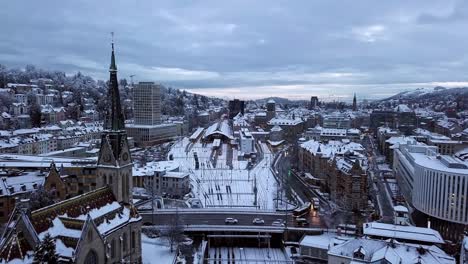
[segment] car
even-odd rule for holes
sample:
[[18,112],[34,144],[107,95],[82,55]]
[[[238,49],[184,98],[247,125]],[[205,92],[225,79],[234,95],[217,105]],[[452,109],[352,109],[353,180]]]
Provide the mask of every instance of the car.
[[225,220],[225,224],[237,224],[238,222],[238,220],[234,218],[226,218]]
[[308,221],[304,218],[296,218],[296,222],[298,226],[306,226],[308,225]]
[[264,224],[264,220],[260,218],[257,218],[253,219],[252,223],[256,225],[260,225]]
[[281,221],[275,220],[277,221],[274,221],[272,222],[272,226],[276,226],[285,227],[285,224]]

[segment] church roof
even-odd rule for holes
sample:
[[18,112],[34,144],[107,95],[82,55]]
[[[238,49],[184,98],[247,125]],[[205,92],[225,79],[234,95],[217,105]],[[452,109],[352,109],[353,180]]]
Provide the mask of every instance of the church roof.
[[[34,246],[36,242],[30,240],[22,239],[16,234],[23,235],[26,230],[31,237],[37,241],[43,240],[46,234],[50,234],[55,239],[57,253],[61,258],[72,259],[75,252],[78,248],[86,227],[92,224],[96,229],[101,237],[103,237],[129,223],[140,221],[141,219],[136,210],[132,205],[123,205],[116,201],[115,197],[110,188],[106,186],[84,194],[54,204],[34,211],[28,216],[22,210],[17,210],[8,223],[8,227],[12,227],[7,235],[8,229],[2,238],[0,245],[0,259],[9,260],[16,258],[23,259],[27,257],[24,252],[33,250]],[[28,229],[18,233],[19,228],[15,228],[19,222],[23,222]],[[13,252],[15,256],[4,252]]]

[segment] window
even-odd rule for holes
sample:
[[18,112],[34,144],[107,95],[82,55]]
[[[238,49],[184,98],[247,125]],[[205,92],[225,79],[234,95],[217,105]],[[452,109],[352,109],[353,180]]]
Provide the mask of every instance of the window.
[[135,247],[136,243],[136,232],[134,231],[132,231],[131,245],[132,249],[133,249],[137,248]]
[[114,238],[111,242],[111,258],[115,258],[116,254],[115,255],[116,251],[116,243]]
[[127,250],[127,239],[128,241],[127,234],[125,233],[123,233],[123,239],[122,237],[123,242],[122,240],[123,246],[123,252],[126,252]]
[[92,249],[87,255],[85,259],[84,264],[97,264],[98,262],[97,255]]

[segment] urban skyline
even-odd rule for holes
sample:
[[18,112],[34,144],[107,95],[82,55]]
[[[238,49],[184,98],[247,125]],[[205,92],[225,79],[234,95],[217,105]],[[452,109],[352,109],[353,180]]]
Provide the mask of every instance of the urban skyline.
[[[436,25],[443,26],[455,39],[461,36],[452,31],[465,22],[465,4],[455,0],[450,7],[436,3],[387,3],[382,6],[325,2],[260,5],[256,3],[194,3],[190,4],[137,2],[131,7],[124,3],[109,2],[105,9],[87,0],[62,4],[56,17],[31,13],[17,24],[18,5],[8,5],[7,19],[10,40],[0,45],[0,111],[0,264],[98,264],[111,263],[156,264],[269,263],[302,264],[388,263],[393,264],[468,264],[468,87],[456,79],[465,66],[463,62],[447,65],[438,60],[454,58],[456,52],[426,53],[438,45],[418,45],[427,40],[420,33],[438,37]],[[7,48],[32,29],[43,34],[33,35],[35,51],[22,70],[11,66],[22,61],[31,43],[20,41],[20,46]],[[187,40],[180,45],[157,45],[164,53],[152,53],[152,37]],[[105,41],[97,42],[101,35],[96,33],[117,27],[123,34],[114,36],[114,29]],[[154,24],[161,17],[180,30],[176,33],[164,25]],[[317,30],[318,45],[307,35],[312,27]],[[88,38],[67,38],[70,32],[90,34]],[[268,15],[276,14],[275,29],[269,27]],[[351,30],[349,34],[336,35],[344,24]],[[101,62],[101,47],[107,47],[105,63]],[[152,24],[144,38],[137,32]],[[318,18],[304,16],[311,7]],[[415,54],[402,57],[400,52],[409,49]],[[248,43],[253,39],[258,49],[256,54]],[[198,39],[206,42],[194,46],[190,42]],[[128,17],[118,17],[125,6]],[[300,36],[304,43],[288,42]],[[343,15],[331,23],[330,15]],[[254,15],[267,21],[250,21]],[[42,37],[50,41],[45,51]],[[64,64],[54,64],[61,58],[67,58]],[[105,69],[107,76],[96,79]],[[310,48],[325,45],[312,53]],[[343,63],[355,66],[336,68]],[[182,50],[187,42],[192,50]],[[134,20],[133,10],[141,11]],[[395,16],[401,28],[395,29]],[[388,45],[385,55],[378,53]],[[331,45],[345,39],[341,46]],[[62,51],[59,46],[73,48]],[[54,12],[55,6],[45,12]]]

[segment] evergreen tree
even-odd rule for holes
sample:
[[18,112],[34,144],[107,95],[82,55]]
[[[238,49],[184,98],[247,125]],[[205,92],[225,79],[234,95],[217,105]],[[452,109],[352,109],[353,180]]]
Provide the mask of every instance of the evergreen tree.
[[37,103],[38,102],[33,102],[30,107],[29,112],[30,117],[31,119],[31,123],[33,127],[40,127],[41,125],[41,121],[42,117],[41,108]]
[[34,253],[33,264],[46,264],[44,263],[53,264],[57,264],[58,262],[58,256],[56,252],[55,241],[51,236],[47,233],[44,238],[36,247],[34,251]]

